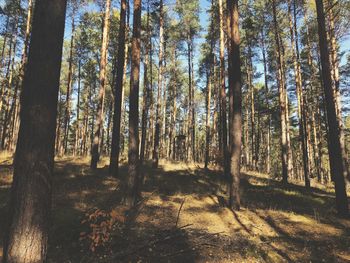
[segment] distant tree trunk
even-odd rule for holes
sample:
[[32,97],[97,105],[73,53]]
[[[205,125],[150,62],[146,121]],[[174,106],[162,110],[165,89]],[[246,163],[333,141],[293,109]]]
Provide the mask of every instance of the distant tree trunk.
[[103,131],[104,109],[104,104],[106,80],[106,67],[107,63],[108,41],[108,37],[110,25],[110,10],[111,0],[106,0],[104,21],[101,52],[100,65],[100,71],[99,82],[100,86],[99,89],[97,109],[96,124],[96,129],[94,135],[92,148],[91,155],[91,163],[90,165],[92,169],[97,169],[97,166],[100,156],[101,135]]
[[211,111],[210,113],[211,99],[211,83],[212,85],[211,76],[211,68],[207,74],[207,87],[206,106],[206,139],[205,158],[205,169],[209,168],[208,167],[209,162],[210,140],[210,119]]
[[74,147],[74,155],[79,155],[79,142],[81,137],[80,126],[80,106],[81,80],[81,63],[80,58],[79,56],[78,67],[78,86],[77,95],[76,114],[76,128],[75,126],[76,133]]
[[194,142],[193,143],[192,132],[193,127],[192,124],[192,113],[193,107],[192,88],[193,90],[192,83],[192,41],[190,37],[191,36],[188,36],[187,43],[187,47],[188,77],[188,82],[189,88],[188,93],[188,108],[187,129],[187,161],[192,161],[193,159],[192,145]]
[[127,0],[122,0],[121,3],[120,19],[119,32],[117,60],[116,78],[114,90],[115,89],[114,113],[113,118],[112,139],[110,161],[109,172],[111,175],[118,176],[119,155],[120,149],[120,134],[121,122],[122,102],[123,78],[124,74],[125,54],[126,49],[125,46],[126,24],[126,14]]
[[240,175],[241,153],[242,122],[242,97],[241,82],[240,47],[239,23],[238,0],[227,0],[227,6],[229,7],[230,23],[229,29],[230,31],[230,39],[229,58],[231,65],[229,74],[230,106],[230,127],[229,131],[230,135],[230,170],[231,180],[229,190],[230,188],[230,205],[231,209],[240,209]]
[[13,84],[14,71],[16,52],[17,48],[18,28],[19,23],[18,22],[18,16],[16,16],[13,27],[13,36],[11,37],[9,51],[9,56],[5,78],[5,82],[3,86],[3,91],[1,95],[0,102],[0,114],[3,106],[4,115],[3,120],[1,141],[0,148],[1,149],[5,150],[5,145],[8,133],[9,124],[11,115],[10,112],[11,109],[10,104],[11,91]]
[[[264,72],[264,79],[265,87],[266,97],[265,101],[268,113],[267,120],[267,130],[268,128],[266,135],[266,157],[267,155],[266,162],[266,174],[270,174],[271,165],[270,156],[270,151],[271,147],[270,145],[271,121],[271,116],[269,104],[269,95],[268,77],[267,64],[266,55],[265,40],[265,36],[264,29],[262,29],[261,32],[261,44],[263,60]],[[263,24],[265,24],[265,16],[264,19]]]
[[161,114],[161,94],[163,83],[162,76],[163,78],[163,60],[164,38],[164,23],[163,4],[163,0],[160,0],[159,5],[160,14],[159,21],[159,61],[158,84],[157,98],[156,113],[156,123],[154,141],[153,157],[152,164],[153,168],[157,168],[158,167],[160,151],[161,146],[160,142]]
[[[172,84],[173,88],[172,93],[173,91],[173,100],[172,111],[171,124],[171,128],[169,134],[169,138],[170,142],[169,143],[169,147],[171,147],[171,149],[169,149],[169,158],[172,158],[174,161],[176,158],[175,148],[176,149],[175,143],[176,139],[176,126],[177,106],[177,89],[176,76],[174,76],[174,81]],[[177,60],[177,56],[176,47],[174,47],[173,52],[173,61],[175,69],[174,68],[174,73],[177,74],[176,72]]]
[[281,126],[281,136],[282,158],[282,172],[283,182],[286,183],[288,182],[288,155],[287,136],[286,131],[287,127],[286,120],[286,92],[284,84],[283,77],[282,67],[283,65],[280,44],[280,39],[278,29],[277,15],[276,8],[276,4],[275,0],[273,0],[273,18],[276,49],[278,60],[277,59],[278,69],[278,75],[279,97],[280,106]]
[[311,98],[313,106],[311,114],[311,123],[313,134],[314,141],[312,145],[313,147],[315,168],[316,170],[318,180],[321,182],[323,178],[322,172],[323,168],[322,157],[323,156],[322,151],[322,142],[321,137],[318,136],[321,134],[320,124],[321,126],[320,105],[320,101],[319,99],[320,95],[320,91],[318,87],[313,84],[315,80],[315,72],[314,63],[312,55],[312,50],[309,32],[308,13],[307,8],[304,3],[303,8],[304,18],[304,22],[306,26],[306,39],[307,61],[310,72],[310,77],[309,84],[311,93],[316,95]]
[[143,98],[142,119],[141,124],[142,122],[141,133],[141,137],[140,158],[140,164],[142,165],[145,155],[146,138],[147,134],[147,123],[149,107],[150,95],[151,94],[149,82],[148,78],[149,50],[149,43],[148,43],[150,27],[150,18],[149,5],[148,3],[147,12],[147,30],[146,34],[147,34],[146,44],[144,58],[144,81]]
[[150,84],[150,92],[151,90],[150,97],[150,124],[150,129],[148,143],[147,151],[148,153],[148,158],[153,158],[153,153],[154,145],[155,139],[154,141],[155,133],[155,117],[154,100],[153,91],[154,93],[153,84],[153,62],[152,55],[153,57],[152,42],[152,37],[150,33],[148,41],[149,41],[149,56]]
[[130,84],[129,107],[129,141],[128,164],[128,177],[126,193],[123,200],[124,204],[131,206],[136,205],[140,195],[139,168],[139,136],[138,132],[139,110],[139,82],[140,64],[141,34],[141,0],[134,0],[133,32],[132,45],[131,68]]
[[[161,158],[165,158],[167,155],[166,153],[167,149],[166,144],[167,146],[167,134],[166,127],[167,129],[166,122],[166,118],[167,98],[167,86],[165,85],[164,84],[165,81],[163,81],[162,89],[163,95],[161,101],[161,112],[162,118],[161,125],[162,123],[161,133],[160,131],[161,137],[160,150]],[[166,72],[166,59],[164,59],[163,62],[162,68],[162,72]],[[164,41],[164,54],[166,54],[166,41]]]
[[[292,0],[288,0],[288,12],[289,22],[291,41],[292,53],[292,57],[294,68],[294,74],[296,86],[297,99],[298,105],[299,132],[302,151],[302,158],[305,186],[306,188],[310,188],[309,169],[309,155],[308,148],[306,116],[304,101],[300,63],[299,53],[298,38],[296,23],[296,16],[292,15]],[[293,22],[293,17],[295,18]]]
[[324,92],[325,94],[328,125],[329,130],[328,145],[329,156],[332,178],[335,184],[336,202],[337,211],[340,216],[347,216],[349,212],[347,196],[344,177],[346,174],[346,167],[344,167],[344,162],[343,151],[341,142],[339,122],[337,120],[337,110],[335,100],[335,93],[332,87],[331,68],[329,52],[326,31],[326,25],[324,11],[323,0],[316,0],[318,28],[319,41],[322,69],[322,75],[324,87]]
[[220,106],[220,113],[221,135],[220,145],[222,142],[222,153],[224,165],[224,174],[225,178],[229,179],[229,157],[227,137],[227,116],[226,95],[225,72],[225,48],[224,25],[224,19],[223,4],[222,0],[219,0],[219,7],[220,29],[220,88],[219,92]]
[[251,137],[251,157],[252,161],[250,163],[253,170],[256,170],[257,164],[257,154],[255,150],[256,142],[256,138],[255,117],[255,95],[253,81],[254,74],[253,70],[252,59],[253,54],[252,54],[250,38],[247,35],[248,49],[248,54],[246,63],[247,69],[247,74],[248,80],[247,80],[249,88],[250,105],[250,109]]
[[24,78],[21,102],[21,121],[14,163],[14,177],[9,208],[10,222],[5,240],[4,251],[4,262],[9,263],[19,262],[24,263],[36,263],[45,261],[47,252],[47,244],[50,222],[52,178],[54,159],[55,132],[57,109],[57,103],[65,19],[66,1],[62,0],[53,1],[43,0],[37,0],[34,13],[33,26],[27,66]]
[[8,31],[10,19],[10,16],[7,16],[6,20],[6,24],[4,32],[3,44],[2,48],[1,57],[1,61],[0,68],[1,70],[3,66],[3,62],[6,60],[4,58],[6,46],[7,43]]
[[[19,80],[17,84],[18,93],[20,94],[23,84],[23,79],[26,67],[27,61],[27,57],[29,45],[31,26],[32,20],[33,4],[33,0],[28,0],[28,9],[26,21],[26,27],[24,39],[23,48],[21,57],[20,72]],[[17,99],[16,102],[14,116],[14,124],[12,136],[12,145],[10,146],[11,150],[14,148],[14,145],[17,141],[19,125],[19,116],[20,106],[19,99]]]
[[72,15],[71,30],[70,51],[69,56],[68,63],[69,61],[68,72],[67,88],[66,95],[65,109],[64,126],[64,140],[63,138],[64,144],[64,154],[67,154],[68,148],[68,138],[69,132],[70,114],[71,116],[70,109],[70,99],[71,91],[73,83],[73,56],[74,42],[75,28],[74,11]]

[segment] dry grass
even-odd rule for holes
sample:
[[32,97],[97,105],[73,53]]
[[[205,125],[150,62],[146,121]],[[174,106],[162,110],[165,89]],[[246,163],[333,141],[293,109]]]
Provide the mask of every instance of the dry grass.
[[[323,262],[350,262],[350,220],[338,219],[335,215],[333,190],[328,187],[314,188],[307,192],[301,185],[295,184],[286,187],[262,174],[254,173],[246,173],[242,182],[243,209],[235,213],[226,207],[227,196],[220,171],[216,170],[206,171],[197,164],[170,163],[162,161],[159,169],[152,169],[146,164],[142,171],[145,177],[143,188],[143,202],[126,225],[120,224],[114,228],[113,238],[106,248],[97,253],[91,253],[84,242],[79,241],[79,233],[85,230],[81,221],[87,211],[98,208],[108,211],[113,209],[123,217],[125,209],[118,205],[124,179],[127,175],[125,167],[121,167],[122,175],[119,180],[107,175],[107,159],[103,159],[97,171],[90,171],[88,164],[89,159],[65,157],[56,160],[54,187],[53,224],[49,247],[49,262]],[[0,224],[4,219],[4,206],[8,198],[12,170],[10,156],[0,158]],[[163,241],[164,236],[170,238]]]

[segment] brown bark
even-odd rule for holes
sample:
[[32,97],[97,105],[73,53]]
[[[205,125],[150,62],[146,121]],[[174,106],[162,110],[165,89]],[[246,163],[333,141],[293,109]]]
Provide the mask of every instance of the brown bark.
[[[228,151],[227,132],[227,116],[226,95],[225,72],[225,44],[224,29],[225,25],[224,18],[223,4],[222,0],[219,0],[219,8],[220,30],[220,87],[219,91],[220,107],[220,113],[221,139],[219,143],[220,145],[222,142],[222,153],[224,164],[224,174],[225,178],[229,179],[229,155]],[[215,119],[214,124],[215,126]]]
[[68,69],[67,89],[66,92],[65,110],[64,121],[64,136],[63,140],[64,144],[64,154],[67,154],[68,150],[68,140],[69,132],[70,114],[71,116],[70,107],[70,98],[73,82],[73,54],[74,44],[75,24],[75,19],[74,21],[75,12],[73,11],[72,13],[71,30],[70,51],[68,61],[69,64]]
[[[28,9],[26,21],[26,27],[23,46],[21,57],[20,71],[19,80],[17,84],[18,87],[16,89],[18,90],[18,94],[20,94],[23,84],[23,79],[26,67],[27,61],[27,57],[29,45],[31,26],[32,20],[33,4],[33,0],[28,0]],[[20,106],[19,99],[16,99],[16,101],[14,113],[14,117],[13,132],[12,131],[10,150],[12,151],[16,142],[18,137],[19,121],[19,116]]]
[[[265,40],[265,35],[264,30],[262,27],[261,34],[261,43],[263,60],[264,72],[264,80],[265,86],[266,98],[265,100],[268,114],[267,119],[267,130],[268,128],[266,135],[266,172],[268,174],[270,174],[271,165],[270,156],[270,151],[271,147],[270,143],[271,125],[271,117],[269,103],[269,95],[268,76],[266,55]],[[265,17],[263,17],[263,24],[265,24]]]
[[209,162],[210,140],[210,118],[211,94],[211,87],[212,83],[211,76],[211,71],[210,69],[207,75],[207,87],[206,106],[206,139],[205,158],[205,169],[209,168],[208,167]]
[[147,30],[146,34],[147,34],[145,51],[144,58],[144,79],[143,98],[142,115],[142,119],[141,124],[142,122],[141,133],[140,159],[141,166],[145,157],[146,137],[147,135],[147,124],[149,108],[150,94],[151,94],[149,82],[148,78],[149,50],[149,45],[148,41],[150,32],[150,18],[149,5],[148,3],[147,12]]
[[55,131],[57,110],[57,103],[65,19],[66,1],[62,0],[53,1],[45,0],[37,0],[35,8],[27,68],[24,78],[21,105],[21,121],[14,163],[14,178],[11,192],[10,209],[10,222],[4,248],[4,263],[36,263],[45,261],[47,250],[47,243],[50,223],[49,219],[51,207],[52,178],[54,159]]
[[344,165],[346,168],[346,177],[350,178],[350,173],[348,165],[349,165],[347,155],[347,151],[345,141],[344,125],[342,117],[342,110],[340,88],[339,89],[340,83],[339,63],[338,52],[338,45],[336,37],[335,26],[335,19],[333,9],[336,3],[333,3],[333,0],[328,0],[329,7],[330,7],[328,11],[329,27],[330,55],[330,59],[332,74],[331,74],[333,82],[332,81],[335,100],[336,107],[337,119],[340,129],[340,140]]
[[277,57],[278,71],[278,78],[279,99],[280,107],[281,127],[281,131],[282,165],[282,174],[283,182],[286,183],[288,182],[288,154],[287,137],[286,128],[287,130],[286,109],[287,105],[286,100],[286,92],[283,79],[283,73],[282,69],[283,65],[282,57],[282,53],[280,45],[280,36],[278,30],[277,13],[276,8],[276,4],[275,0],[272,1],[273,15],[274,31],[275,37],[275,41]]
[[229,59],[231,65],[229,73],[229,88],[230,92],[229,96],[230,100],[230,126],[229,130],[230,144],[230,171],[231,179],[229,190],[230,188],[230,207],[233,208],[240,209],[240,175],[241,153],[242,121],[242,96],[241,83],[240,46],[239,23],[238,0],[227,0],[227,5],[229,8],[230,24],[229,29],[230,33]]
[[160,137],[161,135],[161,93],[163,85],[163,59],[164,53],[163,55],[164,47],[164,21],[163,6],[163,2],[164,1],[160,0],[159,5],[160,10],[159,25],[160,25],[159,32],[159,60],[158,83],[157,97],[156,114],[156,121],[154,141],[154,145],[152,163],[153,168],[157,168],[158,166],[159,161],[160,149],[162,149]]
[[121,123],[122,103],[123,79],[125,67],[125,54],[126,48],[125,44],[126,28],[126,16],[127,0],[122,0],[121,3],[119,33],[117,60],[117,64],[115,85],[114,89],[115,89],[114,95],[115,94],[114,108],[113,119],[112,138],[110,159],[109,172],[111,175],[118,176],[119,155],[120,149],[120,133]]
[[133,34],[132,43],[131,68],[130,84],[129,107],[129,141],[128,164],[128,177],[126,193],[123,200],[124,204],[131,206],[136,205],[140,195],[139,160],[139,137],[138,133],[139,109],[138,105],[139,103],[139,82],[140,64],[141,34],[141,0],[134,0]]
[[106,69],[107,63],[108,41],[108,37],[110,25],[110,10],[111,0],[106,0],[104,21],[102,41],[101,51],[100,66],[100,70],[99,83],[100,85],[99,89],[97,110],[96,123],[95,122],[96,128],[93,139],[93,143],[91,153],[91,163],[90,165],[92,169],[96,169],[100,157],[100,153],[101,137],[103,131],[104,111],[104,105],[106,82]]
[[299,131],[299,139],[301,144],[303,169],[305,184],[305,188],[310,188],[310,183],[309,174],[310,170],[309,163],[309,152],[308,150],[309,146],[307,136],[308,135],[307,130],[306,115],[304,101],[304,96],[303,92],[301,72],[300,63],[300,59],[298,43],[298,35],[296,23],[296,7],[294,3],[294,17],[292,14],[292,4],[290,0],[288,2],[288,12],[290,32],[291,37],[292,57],[294,69],[294,73],[296,88],[298,107]]
[[344,162],[343,151],[341,147],[339,122],[337,120],[337,110],[335,100],[335,93],[332,87],[331,68],[328,44],[327,39],[323,0],[316,0],[317,15],[318,27],[319,43],[321,58],[323,83],[326,102],[326,107],[329,132],[328,137],[328,147],[330,164],[332,177],[335,184],[336,202],[337,211],[340,216],[347,216],[349,212],[347,196],[345,184],[346,167],[344,167]]

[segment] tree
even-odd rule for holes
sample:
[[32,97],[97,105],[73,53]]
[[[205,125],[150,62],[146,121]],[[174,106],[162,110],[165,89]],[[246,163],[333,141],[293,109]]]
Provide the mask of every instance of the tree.
[[153,164],[153,168],[157,168],[158,167],[159,157],[159,152],[160,144],[160,136],[161,130],[160,132],[161,120],[161,95],[163,84],[163,63],[164,41],[164,19],[163,2],[164,1],[160,0],[159,7],[159,59],[158,82],[157,98],[156,113],[155,135],[154,138],[153,161],[152,166]]
[[14,178],[11,191],[9,228],[6,236],[4,248],[4,262],[9,263],[19,262],[24,263],[31,263],[44,262],[46,258],[49,229],[50,224],[49,220],[51,207],[52,177],[54,160],[55,132],[60,70],[65,20],[66,0],[51,1],[47,0],[36,0],[30,46],[29,51],[27,68],[24,76],[21,106],[21,119],[14,163]]
[[131,206],[136,205],[139,198],[140,184],[139,179],[139,136],[138,132],[139,112],[139,85],[141,41],[141,0],[134,0],[133,34],[132,42],[131,65],[130,90],[129,101],[129,140],[128,163],[128,174],[127,187],[124,199],[124,204]]
[[340,216],[347,216],[349,212],[344,176],[346,175],[346,167],[344,167],[344,163],[343,150],[341,146],[341,140],[339,123],[337,120],[337,116],[335,98],[335,92],[332,87],[331,69],[329,49],[327,39],[323,0],[316,0],[317,16],[318,26],[319,44],[321,57],[322,73],[324,91],[326,102],[327,117],[329,133],[328,134],[328,144],[329,158],[332,177],[335,184],[336,202],[337,211]]
[[97,113],[96,120],[96,129],[94,135],[92,148],[91,153],[91,168],[96,170],[100,155],[101,137],[103,128],[104,112],[105,87],[106,85],[106,71],[107,53],[108,39],[110,20],[110,10],[111,0],[106,0],[105,11],[104,23],[103,28],[103,33],[101,50],[100,67],[100,74],[99,81],[100,85],[98,97]]
[[113,121],[111,150],[109,170],[110,174],[117,176],[118,174],[119,155],[120,147],[120,130],[121,120],[122,102],[123,78],[124,74],[125,52],[125,43],[126,21],[126,12],[127,0],[122,0],[121,5],[119,33],[119,37],[118,46],[116,76],[115,85],[114,90],[115,88],[114,97],[115,95],[114,108]]
[[242,95],[241,84],[240,45],[239,22],[238,0],[227,0],[227,7],[228,5],[230,23],[228,27],[229,33],[229,41],[228,56],[230,68],[229,69],[229,90],[230,120],[229,124],[230,162],[230,196],[229,200],[231,209],[240,209],[240,169],[241,159],[242,127]]
[[183,32],[183,39],[187,46],[187,53],[188,75],[188,107],[187,111],[188,115],[187,122],[187,157],[188,161],[195,161],[195,116],[194,93],[194,86],[193,65],[194,39],[198,34],[200,30],[199,19],[199,4],[198,0],[193,0],[189,1],[182,0],[176,2],[176,10],[179,15],[181,24],[184,25]]

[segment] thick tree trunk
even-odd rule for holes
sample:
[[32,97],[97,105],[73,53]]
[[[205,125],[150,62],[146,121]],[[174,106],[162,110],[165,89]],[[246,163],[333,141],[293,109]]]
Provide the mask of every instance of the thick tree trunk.
[[323,0],[316,0],[318,27],[319,43],[321,56],[322,74],[326,103],[328,126],[329,130],[328,143],[328,147],[330,164],[332,177],[335,184],[336,200],[336,204],[337,210],[340,216],[347,216],[349,212],[347,196],[344,176],[346,176],[346,167],[344,167],[344,162],[343,151],[341,143],[339,122],[337,120],[337,110],[335,100],[335,93],[332,87],[331,68],[328,44],[327,39],[325,17],[324,13]]
[[348,164],[347,151],[345,141],[346,141],[344,129],[344,125],[342,117],[342,111],[340,87],[339,59],[338,56],[338,45],[336,37],[335,26],[335,19],[333,9],[335,5],[332,0],[328,0],[329,6],[328,16],[329,20],[329,26],[330,26],[329,30],[330,52],[330,58],[331,68],[332,72],[333,88],[336,106],[337,120],[339,124],[340,130],[340,140],[341,146],[343,153],[342,153],[344,165],[346,168],[346,177],[350,178],[349,163]]
[[104,21],[101,52],[100,65],[100,71],[99,82],[100,86],[99,89],[97,110],[96,123],[96,129],[94,135],[92,148],[91,153],[91,163],[90,165],[92,169],[97,169],[97,165],[100,157],[100,153],[101,137],[103,131],[104,111],[104,105],[106,82],[106,69],[107,63],[108,41],[108,37],[110,25],[110,10],[111,0],[106,0]]
[[126,49],[125,45],[126,29],[126,16],[127,0],[122,0],[121,3],[119,33],[117,61],[116,77],[114,91],[115,96],[114,107],[113,119],[112,138],[110,159],[109,172],[111,175],[118,176],[119,155],[120,149],[120,139],[122,104],[123,79],[125,67],[125,53]]
[[129,106],[129,140],[128,163],[128,177],[126,193],[124,197],[124,204],[131,206],[136,205],[140,195],[139,160],[139,136],[138,132],[139,110],[139,84],[140,64],[141,34],[141,0],[134,0],[133,34],[132,44],[131,67],[130,85]]
[[54,159],[55,132],[57,109],[57,103],[63,40],[65,19],[66,1],[62,0],[53,1],[45,0],[37,0],[35,8],[27,68],[24,78],[21,105],[21,121],[14,163],[14,178],[11,192],[10,209],[10,222],[4,248],[4,263],[36,263],[45,261],[47,250],[47,244],[50,222],[52,176]]
[[241,159],[242,115],[242,96],[241,83],[240,46],[239,23],[238,0],[227,0],[227,6],[229,7],[230,23],[229,29],[230,31],[230,46],[228,56],[231,66],[229,73],[229,88],[230,92],[229,96],[230,100],[230,127],[229,131],[230,143],[230,170],[231,180],[229,190],[230,188],[230,207],[233,208],[240,209],[240,169]]

